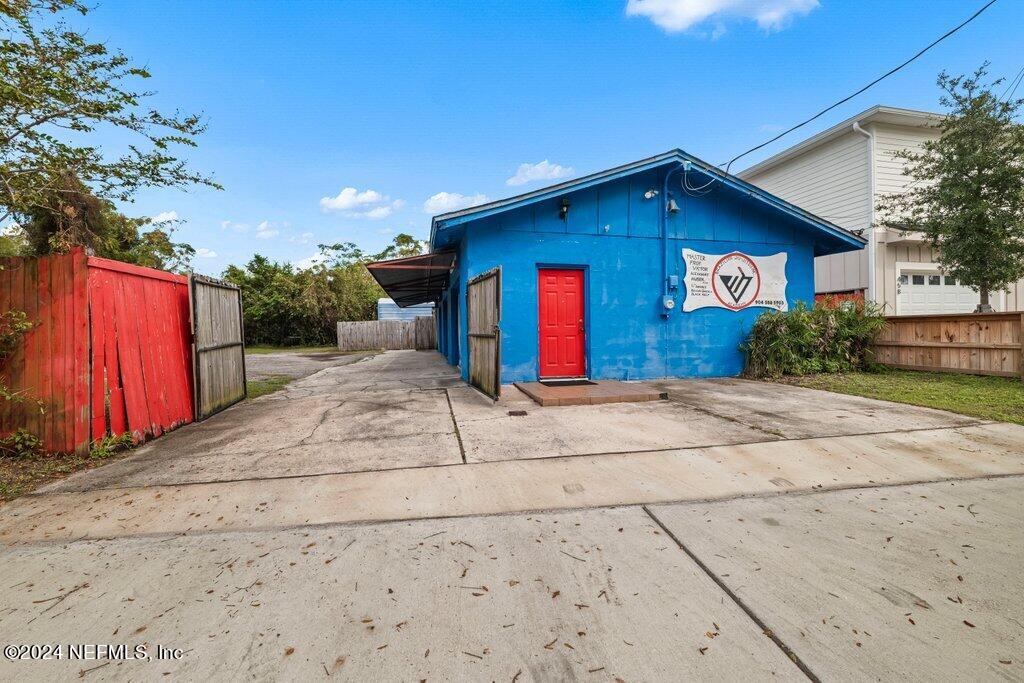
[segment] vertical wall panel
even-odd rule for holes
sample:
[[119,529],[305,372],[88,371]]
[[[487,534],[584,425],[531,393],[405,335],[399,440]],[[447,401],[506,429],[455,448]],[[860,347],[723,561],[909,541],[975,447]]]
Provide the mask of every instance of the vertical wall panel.
[[21,403],[4,402],[0,412],[0,435],[8,435],[21,427],[38,436],[48,451],[85,451],[88,447],[88,410],[81,410],[76,401],[88,393],[88,379],[82,369],[88,366],[87,342],[81,339],[86,321],[84,312],[78,308],[82,296],[76,296],[76,285],[80,288],[86,267],[84,250],[77,249],[68,254],[53,255],[37,259],[0,258],[0,281],[4,290],[0,297],[0,311],[23,310],[33,326],[13,353],[0,364],[0,376],[12,390],[23,393],[26,400]]
[[190,354],[181,349],[191,335],[187,303],[188,279],[184,276],[98,258],[90,258],[88,283],[92,346],[91,439],[130,432],[137,443],[194,420],[191,400],[192,371]]

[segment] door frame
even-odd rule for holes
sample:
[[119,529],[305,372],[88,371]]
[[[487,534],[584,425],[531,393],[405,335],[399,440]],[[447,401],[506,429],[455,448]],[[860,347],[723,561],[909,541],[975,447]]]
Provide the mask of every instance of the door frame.
[[466,314],[467,318],[466,333],[466,351],[467,376],[470,380],[469,385],[481,390],[472,383],[472,356],[469,346],[469,339],[471,335],[468,322],[470,313],[469,300],[470,287],[475,283],[493,276],[496,280],[495,284],[496,292],[496,310],[495,315],[496,319],[495,344],[495,395],[491,396],[482,391],[480,392],[495,400],[500,399],[501,387],[501,360],[502,334],[501,324],[502,314],[502,295],[501,266],[499,265],[481,273],[466,281]]
[[[540,270],[581,270],[583,290],[581,299],[583,307],[584,331],[584,347],[583,351],[584,373],[577,378],[590,379],[591,375],[591,307],[589,303],[589,266],[582,264],[554,263],[545,262],[536,264],[535,283],[539,283]],[[540,292],[539,285],[535,296],[536,301],[535,310],[537,314],[536,332],[534,338],[537,345],[535,372],[538,381],[541,381],[540,336],[541,331],[540,308]],[[543,378],[546,379],[569,379],[569,377]]]

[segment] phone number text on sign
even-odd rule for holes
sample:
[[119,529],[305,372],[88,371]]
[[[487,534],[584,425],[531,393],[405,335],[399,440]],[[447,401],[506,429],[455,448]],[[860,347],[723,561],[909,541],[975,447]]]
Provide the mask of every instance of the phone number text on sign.
[[687,312],[707,307],[717,307],[737,311],[752,307],[761,307],[784,311],[788,310],[786,291],[787,282],[785,271],[788,254],[782,252],[769,256],[753,256],[739,252],[724,254],[707,254],[684,248],[682,253],[686,271],[684,282],[686,292],[682,310]]

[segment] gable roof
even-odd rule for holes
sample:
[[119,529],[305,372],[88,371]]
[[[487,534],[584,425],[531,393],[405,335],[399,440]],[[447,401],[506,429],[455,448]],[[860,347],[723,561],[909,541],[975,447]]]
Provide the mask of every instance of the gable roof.
[[674,163],[688,163],[691,170],[717,180],[725,185],[797,220],[847,246],[847,250],[860,248],[866,243],[865,239],[829,221],[809,212],[677,148],[664,153],[519,195],[471,207],[434,216],[431,223],[430,246],[435,247],[438,231],[518,208],[629,175]]
[[853,124],[884,123],[916,127],[935,126],[946,117],[939,113],[881,105],[876,105],[868,109],[747,168],[737,174],[740,178],[747,179],[770,169],[789,159],[815,148],[851,131]]

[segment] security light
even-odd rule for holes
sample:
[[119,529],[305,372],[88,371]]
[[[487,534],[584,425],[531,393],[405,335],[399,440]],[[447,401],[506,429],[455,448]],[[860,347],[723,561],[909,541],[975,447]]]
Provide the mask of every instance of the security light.
[[566,220],[569,208],[571,207],[570,203],[567,199],[563,199],[559,211],[559,219]]
[[658,190],[652,188],[648,190],[644,193],[644,199],[651,200],[659,194]]
[[666,205],[666,211],[669,213],[676,213],[680,210],[678,205],[674,199],[670,198]]

